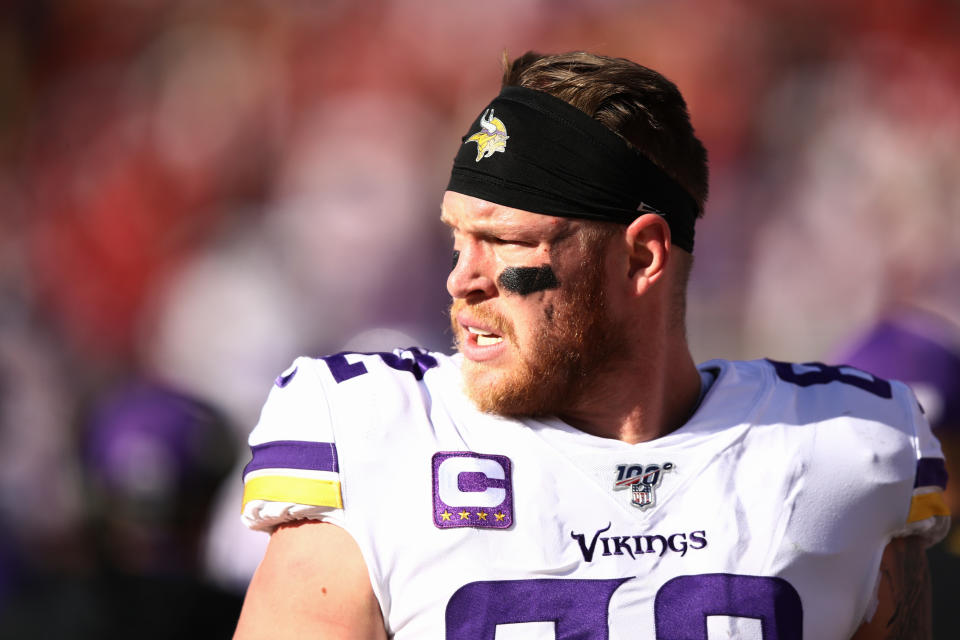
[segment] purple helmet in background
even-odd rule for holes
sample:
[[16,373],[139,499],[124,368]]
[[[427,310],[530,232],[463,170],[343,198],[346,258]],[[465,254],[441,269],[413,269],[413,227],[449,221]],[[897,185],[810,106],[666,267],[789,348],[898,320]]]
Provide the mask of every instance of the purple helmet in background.
[[850,365],[884,378],[900,380],[910,385],[924,409],[931,426],[936,429],[960,432],[960,328],[942,316],[913,307],[897,310],[885,315],[867,331],[855,337],[850,344],[838,351],[832,358],[835,362]]
[[87,423],[84,444],[85,467],[96,494],[109,502],[108,509],[138,519],[169,522],[198,517],[207,507],[217,486],[229,471],[237,455],[238,446],[223,414],[203,401],[163,386],[144,382],[136,382],[111,391],[96,400]]

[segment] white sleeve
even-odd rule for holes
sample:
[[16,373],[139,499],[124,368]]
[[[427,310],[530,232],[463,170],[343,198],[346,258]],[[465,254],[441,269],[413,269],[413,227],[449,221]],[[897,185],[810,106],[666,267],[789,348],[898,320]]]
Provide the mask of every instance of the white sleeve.
[[314,519],[342,523],[342,502],[337,451],[323,378],[322,361],[301,356],[277,379],[262,410],[259,421],[248,439],[253,457],[244,470],[244,489],[242,519],[245,525],[253,529],[269,531],[281,523],[301,519]]
[[[911,390],[905,389],[911,405],[911,421],[914,427],[914,433],[912,439],[916,462],[916,473],[910,507],[905,525],[895,536],[920,535],[928,545],[932,545],[944,538],[950,527],[950,514],[943,495],[948,479],[941,447]],[[893,382],[898,387],[901,383]]]

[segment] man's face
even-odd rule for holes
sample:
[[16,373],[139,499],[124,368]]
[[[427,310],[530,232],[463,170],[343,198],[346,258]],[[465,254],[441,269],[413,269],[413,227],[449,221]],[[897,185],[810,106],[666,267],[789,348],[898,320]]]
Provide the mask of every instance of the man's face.
[[450,314],[457,347],[464,357],[463,372],[466,392],[481,410],[510,416],[558,414],[575,405],[591,388],[591,377],[620,348],[623,334],[610,318],[604,291],[604,252],[585,236],[582,222],[508,208],[454,192],[444,194],[442,218],[454,232],[454,266],[446,284],[453,299]]

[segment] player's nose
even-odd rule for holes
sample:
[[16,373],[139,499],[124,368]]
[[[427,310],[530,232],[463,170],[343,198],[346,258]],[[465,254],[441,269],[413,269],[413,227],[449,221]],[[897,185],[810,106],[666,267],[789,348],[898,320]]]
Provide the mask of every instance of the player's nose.
[[492,297],[496,294],[496,288],[494,280],[488,273],[486,262],[483,252],[474,246],[465,246],[460,250],[454,252],[454,262],[453,267],[447,279],[447,290],[453,298],[479,297],[483,298]]

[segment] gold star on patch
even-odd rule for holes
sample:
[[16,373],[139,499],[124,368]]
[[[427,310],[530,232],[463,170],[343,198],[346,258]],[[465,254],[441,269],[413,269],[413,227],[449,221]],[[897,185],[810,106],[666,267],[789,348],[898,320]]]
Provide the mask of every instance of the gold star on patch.
[[452,514],[448,511],[445,510],[441,515],[443,521],[450,521]]
[[459,512],[460,519],[463,520],[469,520],[470,514],[470,513],[464,510],[464,511]]
[[499,512],[495,514],[495,519],[498,521],[503,521],[506,515],[501,512]]
[[487,519],[487,513],[482,511],[476,514],[479,520],[486,521]]

